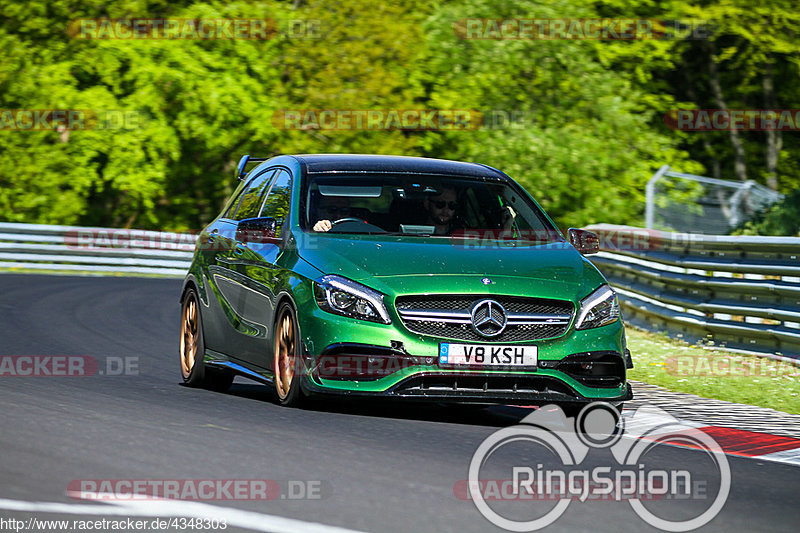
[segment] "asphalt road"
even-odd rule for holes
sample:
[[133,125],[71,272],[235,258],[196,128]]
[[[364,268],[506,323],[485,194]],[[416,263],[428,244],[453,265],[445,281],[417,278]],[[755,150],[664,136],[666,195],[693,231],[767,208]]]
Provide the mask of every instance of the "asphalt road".
[[[198,479],[265,479],[278,481],[283,496],[288,496],[288,482],[311,482],[319,498],[208,502],[223,513],[238,509],[260,514],[239,513],[268,531],[324,529],[310,523],[374,532],[442,531],[477,532],[498,530],[475,509],[474,503],[456,498],[453,485],[466,478],[470,460],[478,445],[493,432],[513,422],[502,409],[463,410],[439,406],[374,403],[315,403],[303,410],[278,407],[269,389],[238,377],[230,392],[222,394],[181,386],[177,358],[180,280],[0,274],[0,356],[91,356],[104,373],[86,377],[0,377],[0,531],[8,518],[90,517],[93,505],[99,517],[113,507],[105,503],[86,503],[67,496],[66,490],[71,481],[88,479],[165,480]],[[800,520],[800,467],[729,456],[732,479],[730,496],[721,513],[703,529],[712,531],[796,531]],[[574,502],[547,531],[640,531],[655,530],[640,519],[626,502]],[[708,457],[699,451],[662,445],[652,452],[653,461],[711,476]],[[663,502],[665,517],[688,515],[708,502],[696,500]],[[521,449],[520,456],[498,455],[492,467],[500,471],[521,458],[535,463],[535,452]],[[599,452],[588,457],[585,465],[605,465],[610,457]],[[129,375],[112,375],[120,361],[129,361]],[[64,507],[46,507],[45,502],[69,504]],[[281,523],[280,516],[301,521]]]

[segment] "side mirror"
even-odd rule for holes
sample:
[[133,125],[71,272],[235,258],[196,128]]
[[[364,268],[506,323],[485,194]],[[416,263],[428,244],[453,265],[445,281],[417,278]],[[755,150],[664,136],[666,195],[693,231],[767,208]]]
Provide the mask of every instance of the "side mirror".
[[569,242],[582,254],[587,255],[596,253],[600,251],[599,243],[599,239],[596,233],[590,231],[574,228],[570,228],[568,231]]
[[241,220],[238,225],[236,231],[236,240],[245,243],[251,242],[260,243],[277,242],[276,236],[277,224],[276,219],[269,217],[260,217]]

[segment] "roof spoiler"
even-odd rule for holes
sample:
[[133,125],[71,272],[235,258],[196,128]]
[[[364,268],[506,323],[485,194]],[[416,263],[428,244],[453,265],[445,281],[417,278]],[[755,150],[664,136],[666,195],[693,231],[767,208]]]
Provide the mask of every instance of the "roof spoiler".
[[246,165],[251,162],[256,163],[260,163],[265,161],[269,158],[255,158],[248,155],[244,155],[240,160],[237,166],[236,177],[239,181],[243,180],[246,174],[245,169]]

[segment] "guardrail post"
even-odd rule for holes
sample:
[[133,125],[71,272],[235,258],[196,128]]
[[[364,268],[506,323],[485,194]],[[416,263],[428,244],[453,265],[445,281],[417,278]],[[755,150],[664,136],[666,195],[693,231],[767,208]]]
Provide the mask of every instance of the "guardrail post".
[[671,168],[667,165],[663,165],[648,181],[646,185],[646,214],[645,227],[648,229],[653,229],[654,223],[654,215],[655,187],[656,182],[662,178],[664,174]]

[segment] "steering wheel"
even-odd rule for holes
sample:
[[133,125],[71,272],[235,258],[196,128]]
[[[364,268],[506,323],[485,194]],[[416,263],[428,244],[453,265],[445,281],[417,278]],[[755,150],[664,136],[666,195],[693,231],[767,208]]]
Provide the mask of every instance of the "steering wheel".
[[334,226],[341,223],[345,222],[349,222],[366,223],[366,221],[362,219],[353,217],[348,217],[346,218],[342,218],[335,221],[331,222],[331,226]]
[[357,223],[358,227],[352,228],[348,227],[345,231],[353,231],[357,233],[373,233],[377,232],[381,233],[386,232],[382,228],[370,223],[363,219],[354,217],[347,217],[331,222],[331,230],[335,232],[334,228],[337,224],[350,222],[351,223]]

